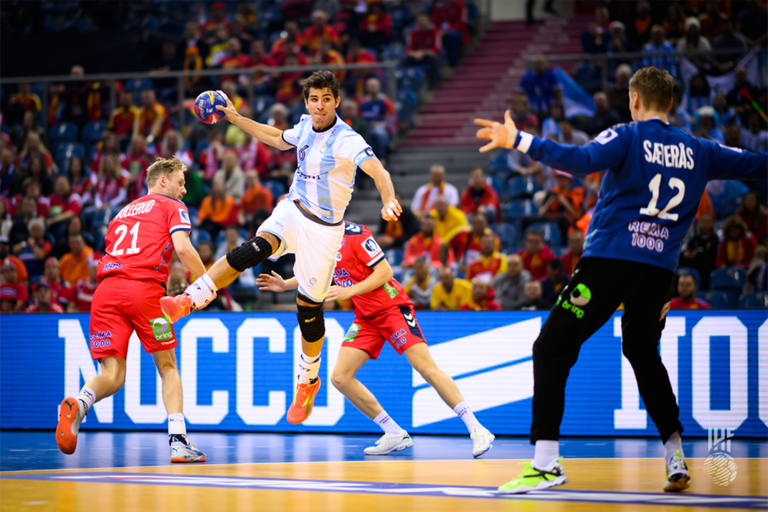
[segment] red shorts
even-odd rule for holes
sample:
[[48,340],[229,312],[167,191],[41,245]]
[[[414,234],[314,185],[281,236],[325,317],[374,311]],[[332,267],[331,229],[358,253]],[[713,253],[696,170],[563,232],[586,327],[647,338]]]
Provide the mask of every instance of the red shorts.
[[352,325],[345,336],[342,346],[360,349],[367,353],[371,359],[377,359],[384,345],[385,341],[389,341],[398,354],[402,355],[404,351],[412,346],[425,341],[424,337],[416,319],[413,306],[399,306],[386,309],[375,315],[364,317],[356,317]]
[[134,330],[146,352],[151,353],[174,348],[178,345],[173,327],[163,315],[159,302],[165,294],[165,290],[159,283],[148,280],[132,280],[115,277],[110,277],[103,280],[96,289],[91,308],[90,333],[90,347],[92,358],[97,359],[104,357],[127,357],[129,340]]

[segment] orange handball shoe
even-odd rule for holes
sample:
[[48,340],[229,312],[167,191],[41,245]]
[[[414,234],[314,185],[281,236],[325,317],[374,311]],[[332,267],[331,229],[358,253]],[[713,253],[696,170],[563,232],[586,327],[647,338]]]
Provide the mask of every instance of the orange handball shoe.
[[160,305],[164,315],[169,322],[173,323],[183,317],[189,315],[192,309],[194,308],[191,297],[183,293],[173,297],[166,296],[160,299]]
[[79,401],[73,397],[67,397],[61,403],[60,407],[59,422],[56,431],[56,441],[58,446],[62,452],[69,455],[75,452],[77,444],[77,435],[79,431],[79,427],[82,420],[79,409],[80,407]]
[[310,415],[312,411],[315,397],[320,387],[320,378],[313,384],[305,384],[301,383],[297,384],[296,392],[294,400],[287,412],[287,422],[294,424],[299,424],[306,420]]

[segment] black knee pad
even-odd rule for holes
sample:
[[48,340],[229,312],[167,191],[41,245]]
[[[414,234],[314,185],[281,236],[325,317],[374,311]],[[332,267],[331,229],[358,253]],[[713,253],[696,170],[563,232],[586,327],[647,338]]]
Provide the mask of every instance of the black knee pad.
[[226,254],[227,261],[232,268],[240,272],[258,265],[268,258],[272,253],[272,249],[271,245],[266,239],[256,236]]
[[299,304],[297,314],[300,329],[302,336],[306,341],[311,343],[323,340],[325,335],[324,312],[322,308],[322,304],[316,304],[312,300],[313,306],[306,306]]

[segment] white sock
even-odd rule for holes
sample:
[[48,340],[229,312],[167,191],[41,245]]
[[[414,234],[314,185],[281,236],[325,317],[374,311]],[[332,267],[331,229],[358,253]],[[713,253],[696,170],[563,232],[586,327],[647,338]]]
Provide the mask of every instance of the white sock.
[[547,470],[559,457],[559,441],[555,440],[537,440],[535,444],[535,456],[532,463],[535,468],[539,470]]
[[82,404],[83,408],[83,417],[90,408],[95,402],[95,394],[93,390],[87,387],[83,387],[79,394],[75,398]]
[[196,308],[201,309],[208,305],[213,299],[217,288],[212,279],[206,274],[204,274],[187,287],[185,291],[190,297],[195,305]]
[[373,420],[386,434],[400,434],[402,431],[401,427],[386,413],[383,409]]
[[[168,415],[168,430],[169,436],[177,435],[181,435],[186,436],[187,432],[186,431],[185,419],[183,413],[176,413]],[[184,444],[174,439],[172,443]]]
[[682,441],[679,432],[676,432],[672,434],[664,445],[665,455],[665,461],[668,462],[674,456],[676,451],[679,451],[681,457],[685,457],[684,456],[682,445]]
[[477,420],[468,404],[464,401],[456,405],[453,410],[462,420],[465,423],[466,427],[471,434],[472,428],[476,427],[481,429],[483,428],[479,421]]
[[299,372],[298,375],[299,382],[305,384],[309,384],[317,379],[321,360],[320,356],[308,356],[302,352],[299,362],[298,367]]

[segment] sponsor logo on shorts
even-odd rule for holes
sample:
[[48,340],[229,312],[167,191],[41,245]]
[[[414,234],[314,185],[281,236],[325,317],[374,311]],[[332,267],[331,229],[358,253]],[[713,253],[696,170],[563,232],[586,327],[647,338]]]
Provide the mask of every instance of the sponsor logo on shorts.
[[110,346],[112,336],[111,331],[102,331],[90,333],[90,348],[96,348]]
[[342,342],[352,343],[359,332],[362,326],[353,323],[350,327],[345,336]]
[[[173,333],[170,322],[164,317],[159,317],[150,321],[153,333],[156,341],[161,342],[173,338]],[[162,344],[168,344],[167,342]]]
[[404,329],[401,329],[396,332],[390,336],[391,343],[397,348],[401,348],[403,344],[407,343],[406,332]]
[[561,306],[564,310],[572,312],[579,320],[584,317],[585,312],[582,308],[588,304],[591,300],[591,290],[585,285],[580,283],[571,291],[569,296],[570,300],[562,300],[567,288],[563,290],[557,301],[556,306]]

